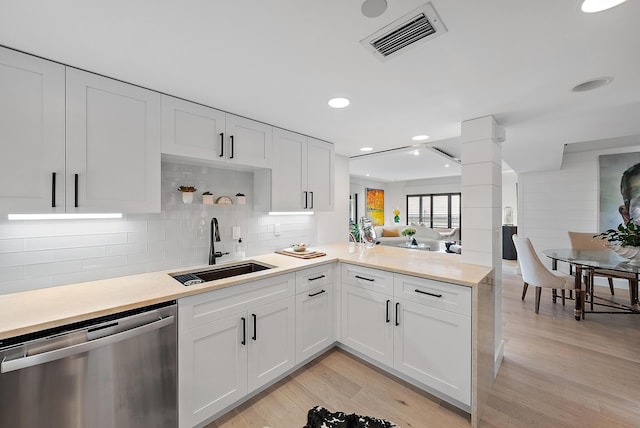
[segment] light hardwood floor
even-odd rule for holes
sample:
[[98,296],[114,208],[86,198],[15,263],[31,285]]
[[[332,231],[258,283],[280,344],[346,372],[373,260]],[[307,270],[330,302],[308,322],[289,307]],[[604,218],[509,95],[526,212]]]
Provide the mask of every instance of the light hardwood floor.
[[[534,314],[534,287],[530,288],[526,300],[521,302],[522,278],[516,274],[516,262],[505,261],[503,265],[503,318],[505,346],[504,358],[481,422],[480,427],[640,427],[640,315],[587,314],[586,320],[578,322],[573,318],[573,302],[551,304],[550,290],[544,290],[539,315]],[[305,426],[307,410],[317,404],[330,409],[369,415],[392,420],[402,427],[469,427],[468,415],[340,350],[333,350],[295,372],[244,404],[213,422],[207,428],[243,428],[247,427],[300,428]],[[623,290],[616,289],[616,299],[628,303],[628,294]],[[608,288],[602,287],[596,293],[608,296]]]

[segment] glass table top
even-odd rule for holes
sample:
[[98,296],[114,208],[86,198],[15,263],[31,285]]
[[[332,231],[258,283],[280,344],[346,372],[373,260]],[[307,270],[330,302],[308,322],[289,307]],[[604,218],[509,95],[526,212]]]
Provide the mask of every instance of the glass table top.
[[640,274],[640,265],[630,264],[629,260],[617,254],[610,250],[584,250],[562,249],[548,249],[543,251],[544,255],[555,260],[563,261],[568,263],[597,268],[602,269],[608,269],[623,272]]

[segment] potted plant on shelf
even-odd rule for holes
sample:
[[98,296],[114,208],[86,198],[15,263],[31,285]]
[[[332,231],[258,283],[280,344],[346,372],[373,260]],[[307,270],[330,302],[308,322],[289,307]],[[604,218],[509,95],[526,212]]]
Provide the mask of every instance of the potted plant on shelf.
[[401,233],[402,235],[407,237],[407,245],[417,245],[417,244],[413,238],[413,234],[414,235],[417,233],[416,229],[411,227],[406,227],[408,228],[403,229]]
[[198,190],[193,186],[185,186],[181,185],[178,189],[182,194],[183,203],[187,204],[191,204],[193,200],[193,194]]
[[630,264],[640,264],[640,225],[633,221],[633,219],[629,219],[626,223],[620,223],[616,229],[610,229],[594,236],[594,238],[606,239],[609,243],[608,246],[615,252],[623,257],[628,258]]

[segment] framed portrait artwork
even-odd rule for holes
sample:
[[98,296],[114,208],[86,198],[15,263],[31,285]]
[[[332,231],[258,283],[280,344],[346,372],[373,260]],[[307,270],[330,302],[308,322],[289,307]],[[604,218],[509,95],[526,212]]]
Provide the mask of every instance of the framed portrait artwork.
[[376,189],[366,188],[366,200],[365,205],[366,209],[366,215],[371,221],[373,226],[379,226],[384,225],[384,190],[380,189]]
[[615,228],[629,218],[640,221],[640,152],[639,152],[599,156],[599,231],[604,231]]

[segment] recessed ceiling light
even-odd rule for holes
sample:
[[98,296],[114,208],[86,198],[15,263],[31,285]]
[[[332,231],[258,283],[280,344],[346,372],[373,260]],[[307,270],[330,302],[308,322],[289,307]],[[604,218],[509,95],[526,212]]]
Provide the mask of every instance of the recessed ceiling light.
[[372,18],[377,17],[383,14],[387,7],[387,3],[386,0],[365,0],[361,6],[361,10],[364,16]]
[[620,4],[625,2],[627,0],[583,0],[581,6],[581,10],[586,13],[591,13],[603,11],[614,7]]
[[416,141],[424,141],[430,138],[429,137],[428,135],[417,135],[411,138],[413,139],[411,140]]
[[592,90],[607,85],[613,81],[613,77],[602,77],[600,78],[592,79],[581,83],[573,87],[571,90],[575,92],[582,92]]
[[347,107],[350,103],[350,100],[346,98],[342,97],[335,97],[337,98],[333,98],[328,101],[328,104],[330,107],[338,109]]
[[449,164],[445,164],[444,167],[447,168],[451,166]]
[[420,154],[419,150],[415,150],[411,153],[415,156],[419,156]]
[[367,152],[372,151],[373,149],[373,147],[362,147],[361,146],[360,151]]
[[371,175],[368,173],[364,174],[368,177]]

